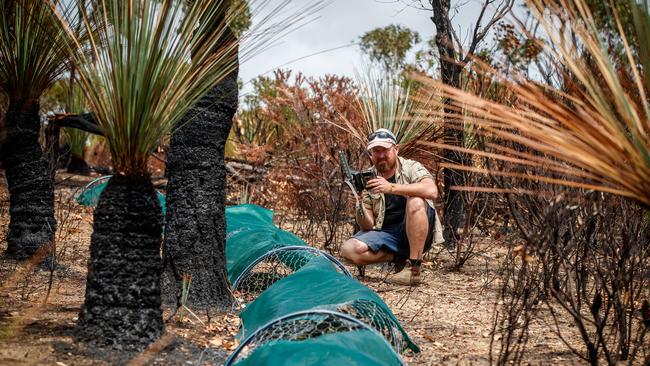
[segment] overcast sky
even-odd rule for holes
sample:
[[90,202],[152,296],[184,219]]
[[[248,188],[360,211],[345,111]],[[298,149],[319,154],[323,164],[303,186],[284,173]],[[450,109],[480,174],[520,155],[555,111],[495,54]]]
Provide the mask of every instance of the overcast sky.
[[[375,28],[393,24],[400,24],[418,32],[423,41],[432,38],[435,28],[431,20],[431,11],[405,6],[403,2],[392,0],[331,0],[328,6],[312,17],[312,21],[279,40],[273,48],[257,55],[240,66],[240,77],[245,83],[243,92],[250,91],[248,82],[259,75],[268,74],[278,67],[299,71],[306,75],[315,77],[331,74],[354,76],[354,70],[360,68],[364,64],[361,51],[357,45],[353,45],[362,34]],[[455,14],[453,19],[456,29],[461,29],[463,37],[468,32],[477,18],[479,5],[477,0],[454,0],[451,4],[464,4]],[[293,0],[296,5],[305,4],[310,0]],[[424,45],[420,44],[415,49],[419,49]],[[271,0],[272,3],[279,0]]]
[[[400,3],[381,2],[376,0],[334,0],[327,7],[316,14],[313,20],[285,37],[271,49],[255,57],[241,66],[240,76],[244,82],[270,70],[280,67],[299,71],[311,76],[321,76],[329,73],[352,76],[354,67],[360,67],[362,58],[359,47],[350,43],[358,41],[360,35],[375,28],[397,23],[406,26],[420,33],[421,38],[426,39],[431,37],[434,29],[429,12],[406,7]],[[342,46],[348,46],[334,50],[329,50]],[[293,0],[301,3],[307,0]],[[323,51],[318,55],[308,56]]]
[[[408,7],[399,1],[383,0],[332,0],[329,5],[312,17],[312,21],[284,37],[272,48],[242,64],[240,70],[240,78],[246,83],[258,76],[280,67],[301,72],[306,75],[315,77],[331,74],[354,76],[354,70],[360,68],[363,64],[362,54],[358,46],[353,44],[362,34],[375,28],[395,24],[400,24],[418,32],[423,41],[433,37],[434,27],[430,18],[432,12]],[[299,4],[309,0],[293,0]],[[249,91],[248,85],[244,85],[244,91]]]

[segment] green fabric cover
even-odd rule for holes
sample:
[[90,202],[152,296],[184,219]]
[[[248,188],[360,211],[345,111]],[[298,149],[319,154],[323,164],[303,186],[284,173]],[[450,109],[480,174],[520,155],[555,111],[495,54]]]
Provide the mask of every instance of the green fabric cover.
[[230,233],[239,229],[244,228],[246,229],[264,227],[275,227],[273,220],[273,211],[254,204],[244,204],[240,205],[227,207],[225,211],[227,222],[227,233]]
[[316,257],[296,272],[278,281],[268,288],[256,299],[247,306],[240,314],[242,325],[239,336],[243,339],[271,321],[295,312],[321,308],[326,309],[332,309],[332,305],[351,303],[355,301],[373,301],[384,313],[376,315],[388,317],[393,320],[411,349],[415,352],[419,352],[419,348],[410,339],[399,323],[390,309],[377,294],[354,279],[337,272],[333,264],[324,258]]
[[377,334],[367,329],[347,332],[333,333],[301,341],[275,340],[266,343],[256,348],[254,352],[246,358],[234,364],[238,366],[254,366],[267,365],[271,366],[320,365],[342,366],[346,365],[401,365],[400,360],[391,347]]
[[[226,255],[228,278],[231,284],[243,273],[245,269],[257,259],[274,249],[289,246],[308,246],[305,242],[294,234],[277,228],[273,223],[273,212],[256,205],[247,204],[226,208],[227,232]],[[280,256],[281,260],[291,268],[295,269],[299,268],[306,262],[304,253],[288,253]]]
[[[336,311],[338,306],[344,304],[351,306],[362,303],[366,306],[372,303],[373,319],[381,318],[383,324],[393,321],[409,347],[419,353],[418,347],[412,342],[388,307],[378,295],[352,278],[338,272],[336,266],[325,257],[313,255],[304,251],[283,251],[278,254],[279,259],[295,271],[270,286],[241,312],[242,326],[239,336],[243,339],[270,322],[295,312],[316,309],[326,309]],[[247,358],[239,362],[238,365],[310,365],[314,364],[339,365],[396,365],[401,362],[394,351],[379,333],[364,330],[350,332],[346,331],[324,335],[300,341],[274,340],[260,346]],[[238,279],[248,266],[274,249],[289,246],[308,246],[305,242],[293,234],[278,228],[273,224],[273,212],[259,206],[246,204],[226,208],[227,232],[226,253],[228,276],[231,283]]]
[[299,238],[292,234],[273,227],[266,227],[240,231],[228,237],[226,244],[226,254],[228,278],[231,284],[238,278],[251,263],[265,254],[274,249],[286,246],[307,246],[307,244]]

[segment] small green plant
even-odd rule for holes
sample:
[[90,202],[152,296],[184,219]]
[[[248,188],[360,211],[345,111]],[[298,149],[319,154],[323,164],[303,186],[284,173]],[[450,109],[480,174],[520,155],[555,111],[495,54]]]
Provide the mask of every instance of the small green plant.
[[251,203],[251,189],[253,189],[249,183],[245,182],[244,183],[240,188],[239,203],[240,205],[244,204],[248,204]]
[[[74,82],[75,81],[64,80],[67,84],[67,98],[64,109],[66,113],[75,113],[79,114],[88,112],[88,110],[83,92],[78,83]],[[65,128],[63,129],[65,141],[70,145],[71,153],[78,158],[83,159],[84,153],[84,149],[86,148],[90,135],[89,133],[75,128]]]
[[184,272],[181,276],[182,287],[181,294],[179,314],[179,322],[183,322],[184,314],[184,310],[188,308],[186,306],[192,279],[192,275]]

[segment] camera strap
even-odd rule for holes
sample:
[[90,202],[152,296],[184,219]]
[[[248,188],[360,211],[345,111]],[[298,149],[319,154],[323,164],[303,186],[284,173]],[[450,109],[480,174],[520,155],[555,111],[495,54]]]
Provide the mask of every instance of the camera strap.
[[358,193],[356,190],[352,181],[353,178],[351,170],[348,163],[344,152],[339,150],[339,156],[345,177],[344,181],[350,188],[355,199],[355,209],[362,214],[362,217],[365,217],[365,210],[362,208]]
[[357,208],[357,210],[360,206],[360,201],[358,193],[357,194],[356,190],[353,185],[349,180],[345,180],[344,182],[349,186],[355,199],[355,208]]

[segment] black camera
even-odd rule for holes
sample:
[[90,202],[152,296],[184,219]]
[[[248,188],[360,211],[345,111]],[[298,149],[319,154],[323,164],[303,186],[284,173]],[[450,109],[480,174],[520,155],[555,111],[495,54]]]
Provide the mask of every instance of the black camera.
[[372,170],[366,170],[362,171],[352,171],[352,181],[358,193],[364,190],[369,180],[376,177]]
[[344,152],[339,150],[339,156],[346,181],[352,184],[356,192],[360,192],[364,190],[366,186],[368,181],[376,176],[374,172],[370,169],[362,171],[355,171],[351,169],[348,163]]

